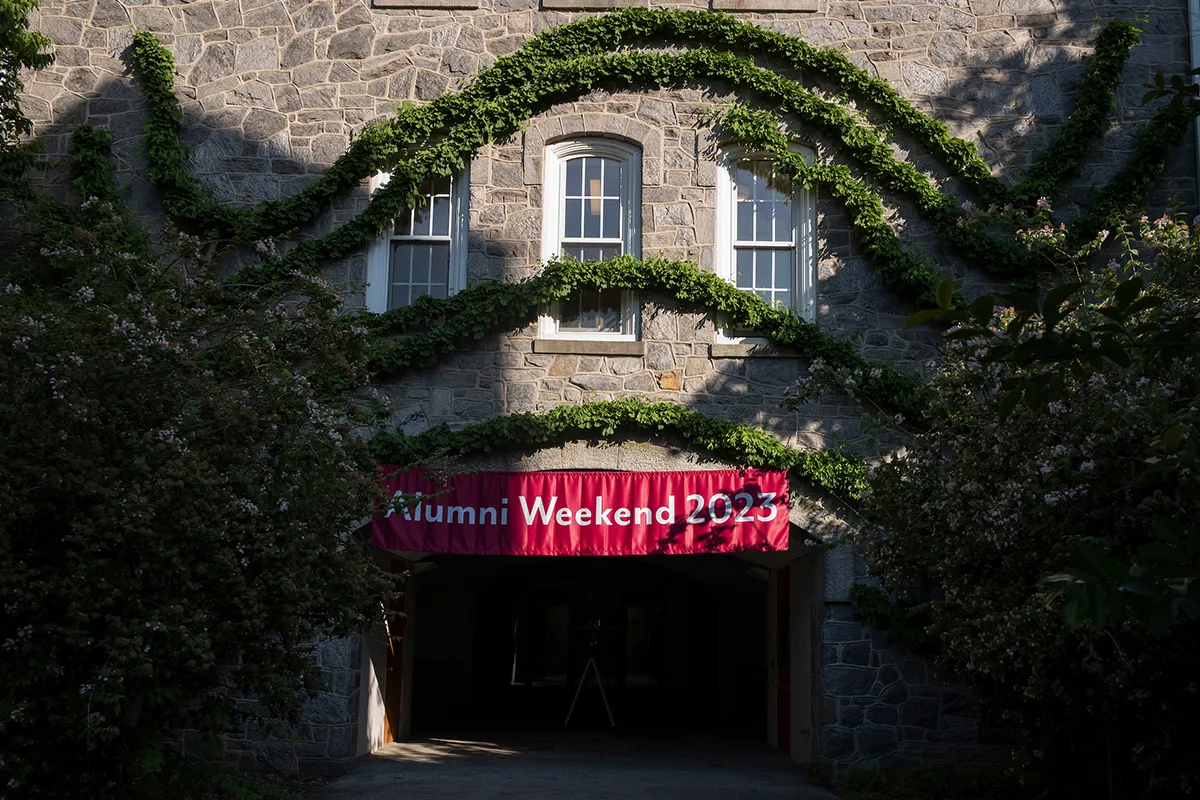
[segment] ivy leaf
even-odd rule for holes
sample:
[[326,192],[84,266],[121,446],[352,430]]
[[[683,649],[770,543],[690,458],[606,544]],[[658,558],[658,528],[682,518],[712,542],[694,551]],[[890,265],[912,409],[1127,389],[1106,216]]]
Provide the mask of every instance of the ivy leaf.
[[909,316],[905,323],[904,328],[909,329],[928,322],[941,320],[946,312],[940,307],[935,309],[922,309]]
[[935,295],[938,306],[942,309],[947,310],[951,308],[954,291],[954,284],[952,278],[947,278],[938,283],[936,288]]
[[1183,427],[1180,423],[1164,431],[1162,439],[1164,444],[1170,451],[1176,451],[1181,443],[1183,435]]
[[1053,331],[1061,317],[1061,306],[1084,285],[1078,281],[1057,286],[1048,293],[1043,305],[1042,315],[1046,331]]
[[1006,421],[1022,397],[1024,390],[1024,386],[1018,386],[1005,394],[998,405],[998,415],[1001,422]]
[[995,298],[990,295],[984,295],[973,301],[969,308],[972,319],[979,324],[985,324],[990,321],[993,315],[996,303]]

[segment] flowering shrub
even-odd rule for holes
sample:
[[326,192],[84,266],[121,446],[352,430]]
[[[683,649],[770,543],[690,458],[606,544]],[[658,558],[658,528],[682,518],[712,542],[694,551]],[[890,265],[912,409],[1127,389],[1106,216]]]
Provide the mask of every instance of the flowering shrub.
[[162,796],[173,787],[161,735],[181,722],[180,709],[194,706],[197,724],[217,732],[247,710],[232,699],[255,695],[265,716],[290,720],[321,681],[306,657],[315,638],[352,632],[385,595],[385,583],[358,531],[375,499],[375,467],[364,445],[347,436],[354,414],[342,387],[360,384],[365,374],[361,334],[333,324],[337,308],[335,292],[317,280],[293,275],[258,289],[256,305],[231,301],[200,241],[183,235],[163,253],[152,254],[126,212],[103,192],[74,209],[41,203],[38,233],[0,279],[0,564],[0,796]]
[[965,679],[994,717],[1029,732],[1032,756],[1041,758],[1053,789],[1067,796],[1174,797],[1193,786],[1198,764],[1189,732],[1200,709],[1194,664],[1200,655],[1200,605],[1190,587],[1200,569],[1200,488],[1196,483],[1194,437],[1200,394],[1200,334],[1195,323],[1200,304],[1200,248],[1181,221],[1168,218],[1141,221],[1136,237],[1156,252],[1154,267],[1142,261],[1129,235],[1118,236],[1123,252],[1085,286],[1068,285],[1052,290],[1040,306],[1034,297],[1013,296],[1012,306],[996,309],[990,297],[940,314],[954,321],[933,380],[934,400],[925,419],[929,427],[912,436],[908,448],[876,470],[866,511],[878,523],[862,534],[871,571],[902,597],[907,586],[937,587],[927,607],[945,667]]

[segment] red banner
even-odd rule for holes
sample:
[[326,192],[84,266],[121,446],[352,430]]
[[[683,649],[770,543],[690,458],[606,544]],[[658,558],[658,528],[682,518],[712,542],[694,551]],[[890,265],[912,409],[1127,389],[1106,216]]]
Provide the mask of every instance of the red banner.
[[667,472],[480,472],[449,476],[443,481],[432,480],[422,470],[385,467],[385,485],[394,505],[374,518],[372,543],[380,548],[440,553],[491,555],[627,555],[786,550],[789,522],[786,473],[751,470]]

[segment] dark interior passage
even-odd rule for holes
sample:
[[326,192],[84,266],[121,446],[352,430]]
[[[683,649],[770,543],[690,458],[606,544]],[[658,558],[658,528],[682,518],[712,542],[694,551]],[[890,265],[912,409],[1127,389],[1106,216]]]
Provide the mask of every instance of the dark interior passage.
[[[762,739],[766,722],[766,581],[749,564],[729,554],[591,558],[439,556],[436,568],[420,574],[414,656],[413,731],[415,735],[447,735],[480,730],[530,732],[561,730],[579,683],[592,659],[604,681],[618,734],[658,734],[709,732],[728,738]],[[573,730],[609,730],[608,716],[595,674],[589,670],[569,726]]]

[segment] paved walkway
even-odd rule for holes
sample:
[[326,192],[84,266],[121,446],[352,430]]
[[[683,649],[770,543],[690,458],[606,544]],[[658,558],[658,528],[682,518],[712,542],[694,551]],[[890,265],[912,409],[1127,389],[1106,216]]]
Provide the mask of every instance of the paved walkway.
[[378,753],[363,758],[345,775],[324,787],[312,800],[396,800],[514,798],[522,800],[613,800],[628,798],[663,800],[732,800],[756,798],[799,800],[837,800],[833,794],[812,785],[801,766],[766,748],[737,743],[668,741],[573,735],[569,738],[482,740],[425,739],[389,745]]

